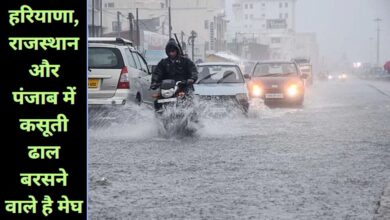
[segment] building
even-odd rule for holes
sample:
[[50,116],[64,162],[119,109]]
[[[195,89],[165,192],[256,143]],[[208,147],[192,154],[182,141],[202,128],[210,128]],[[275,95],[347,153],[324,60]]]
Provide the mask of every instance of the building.
[[[166,43],[169,39],[167,35],[168,31],[168,0],[149,0],[145,1],[137,0],[103,0],[102,8],[103,22],[103,36],[108,36],[113,37],[118,36],[132,40],[137,47],[141,50],[150,50],[163,49]],[[138,24],[139,26],[139,33],[137,30],[137,15],[139,20]]]
[[[227,22],[225,18],[225,0],[143,0],[103,0],[101,12],[103,16],[102,29],[105,36],[112,36],[116,33],[125,33],[127,36],[132,35],[135,42],[137,38],[135,34],[126,34],[131,29],[130,20],[133,20],[133,30],[136,30],[135,22],[136,18],[136,9],[138,8],[139,23],[141,35],[146,31],[156,33],[166,37],[169,33],[169,24],[168,7],[171,6],[172,33],[177,33],[180,40],[186,44],[187,48],[186,52],[192,55],[192,47],[189,43],[188,39],[194,30],[197,34],[194,46],[195,60],[204,59],[206,55],[218,51],[226,50],[226,41]],[[148,39],[140,35],[140,39]],[[141,46],[146,44],[141,42]],[[130,15],[133,18],[129,19]]]
[[295,8],[296,0],[236,0],[233,6],[233,18],[230,24],[230,32],[242,32],[246,33],[251,32],[255,33],[272,32],[278,32],[282,33],[288,31],[295,31]]
[[88,32],[89,36],[101,36],[103,32],[102,16],[101,17],[102,7],[102,0],[88,0],[87,4],[88,12],[87,23],[88,21]]
[[[220,0],[172,0],[171,4],[172,16],[172,28],[174,33],[180,33],[183,31],[185,35],[185,39],[188,39],[190,33],[194,30],[197,34],[197,37],[195,41],[194,50],[195,57],[194,60],[204,60],[207,55],[220,51],[226,51],[226,42],[227,21],[225,18],[225,2]],[[188,54],[192,54],[192,49],[187,41],[187,50]]]
[[166,0],[149,0],[145,1],[137,0],[103,0],[103,19],[104,33],[123,31],[130,29],[130,12],[132,21],[136,19],[136,10],[138,7],[138,16],[140,20],[142,20],[141,24],[148,23],[148,20],[152,20],[153,25],[147,24],[145,29],[150,29],[154,31],[158,31],[158,29],[165,20],[167,20],[168,15],[167,10]]
[[316,35],[315,33],[296,33],[294,38],[295,42],[295,45],[293,55],[296,58],[300,57],[301,58],[310,58],[311,62],[313,66],[313,71],[316,72],[320,66],[319,55],[319,47],[317,42]]
[[[291,59],[294,55],[294,51],[295,15],[295,8],[296,0],[235,0],[232,10],[233,12],[233,17],[229,23],[228,30],[228,39],[230,42],[243,43],[247,42],[252,43],[256,43],[262,45],[268,45],[269,59]],[[246,56],[247,52],[244,50],[242,56]]]

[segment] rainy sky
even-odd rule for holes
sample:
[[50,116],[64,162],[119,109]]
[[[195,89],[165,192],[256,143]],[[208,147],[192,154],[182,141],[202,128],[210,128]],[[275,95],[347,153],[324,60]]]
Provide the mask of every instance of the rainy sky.
[[[350,62],[376,62],[376,24],[373,20],[378,17],[383,19],[381,26],[382,31],[381,38],[382,45],[381,54],[381,64],[390,59],[390,0],[297,0],[296,11],[296,27],[298,32],[313,32],[317,33],[317,39],[320,49],[320,60],[324,60],[327,65],[331,65],[338,62],[344,54]],[[235,0],[227,0],[227,15],[230,16],[229,5]]]
[[[381,38],[382,45],[381,54],[381,64],[390,59],[390,0],[298,0],[296,8],[297,10],[296,23],[297,31],[303,31],[316,32],[320,48],[320,53],[328,64],[336,62],[344,53],[350,62],[359,61],[363,62],[370,61],[375,62],[376,58],[376,24],[373,20],[378,17],[383,19],[381,26],[382,31]],[[372,39],[370,44],[370,37]]]

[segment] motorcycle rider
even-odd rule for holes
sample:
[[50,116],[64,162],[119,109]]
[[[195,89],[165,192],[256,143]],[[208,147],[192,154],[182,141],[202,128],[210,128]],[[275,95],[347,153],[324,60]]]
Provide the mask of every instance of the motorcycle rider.
[[172,37],[168,42],[165,49],[168,57],[163,59],[160,61],[152,74],[152,77],[150,89],[155,90],[158,88],[160,83],[165,79],[172,79],[176,81],[181,81],[186,83],[189,90],[193,90],[193,84],[198,78],[198,72],[196,67],[194,63],[188,58],[180,54],[180,49],[178,45]]

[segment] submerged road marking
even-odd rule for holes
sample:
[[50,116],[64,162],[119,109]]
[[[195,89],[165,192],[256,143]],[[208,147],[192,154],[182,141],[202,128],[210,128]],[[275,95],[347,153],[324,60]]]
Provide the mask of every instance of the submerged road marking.
[[368,84],[366,85],[372,88],[380,93],[385,96],[389,98],[390,98],[390,95],[378,88],[371,84]]

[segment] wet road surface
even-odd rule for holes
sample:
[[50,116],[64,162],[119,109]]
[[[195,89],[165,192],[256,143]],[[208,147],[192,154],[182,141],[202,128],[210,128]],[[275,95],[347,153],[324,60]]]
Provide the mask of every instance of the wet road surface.
[[152,112],[142,107],[131,107],[130,119],[125,123],[111,125],[106,128],[90,128],[89,133],[89,219],[372,219],[378,207],[378,202],[385,186],[390,180],[390,98],[363,81],[352,80],[345,82],[320,82],[307,90],[305,105],[302,109],[282,108],[270,109],[258,103],[251,111],[248,118],[240,115],[219,119],[201,119],[203,126],[196,137],[167,139],[159,137]]

